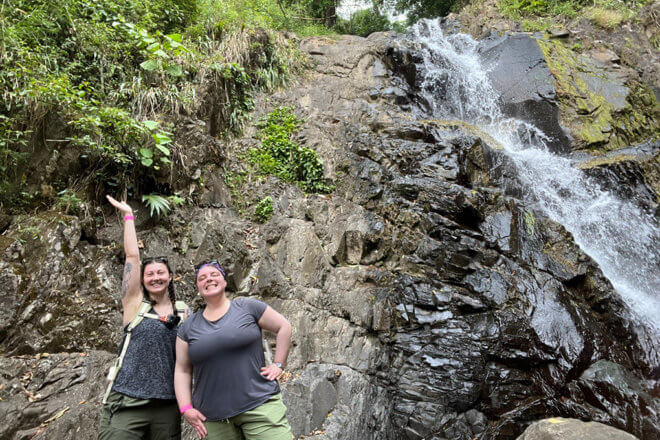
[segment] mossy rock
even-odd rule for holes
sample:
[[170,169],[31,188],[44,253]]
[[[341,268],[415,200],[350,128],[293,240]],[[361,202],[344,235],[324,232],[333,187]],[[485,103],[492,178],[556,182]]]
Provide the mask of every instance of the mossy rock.
[[653,92],[648,86],[631,79],[626,79],[597,65],[586,58],[580,56],[558,40],[537,39],[555,80],[560,104],[560,118],[563,124],[570,129],[574,138],[574,148],[602,152],[614,150],[647,140],[660,138],[660,108]]

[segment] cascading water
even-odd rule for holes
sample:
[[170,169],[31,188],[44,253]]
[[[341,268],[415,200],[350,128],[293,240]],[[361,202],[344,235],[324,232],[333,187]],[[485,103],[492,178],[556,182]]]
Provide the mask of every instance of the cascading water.
[[548,138],[539,129],[525,122],[504,116],[500,108],[497,94],[491,86],[486,68],[482,64],[477,51],[478,43],[466,34],[454,34],[445,36],[438,21],[423,21],[412,28],[411,35],[423,56],[424,77],[421,94],[429,107],[428,111],[433,117],[462,120],[478,127],[498,142],[517,168],[519,179],[525,187],[523,192],[529,201],[536,204],[553,220],[561,224],[572,233],[577,244],[596,261],[605,275],[636,314],[656,330],[660,330],[660,249],[660,230],[655,219],[632,204],[602,190],[599,185],[574,166],[571,160],[551,153],[546,145]]

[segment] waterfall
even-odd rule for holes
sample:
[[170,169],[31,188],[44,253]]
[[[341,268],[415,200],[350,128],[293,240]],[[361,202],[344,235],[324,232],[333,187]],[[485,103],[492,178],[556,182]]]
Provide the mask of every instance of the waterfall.
[[457,119],[476,125],[499,143],[516,168],[525,199],[537,206],[553,220],[563,225],[573,236],[580,248],[596,262],[617,291],[633,311],[652,328],[660,329],[660,241],[660,230],[655,219],[631,203],[603,190],[597,182],[575,167],[570,159],[552,153],[547,147],[548,137],[537,128],[525,122],[504,116],[501,110],[497,94],[490,85],[486,67],[482,65],[477,51],[478,43],[466,34],[454,34],[445,36],[438,21],[422,21],[411,29],[410,35],[423,55],[424,80],[421,85],[421,94],[429,107],[428,112],[435,118]]

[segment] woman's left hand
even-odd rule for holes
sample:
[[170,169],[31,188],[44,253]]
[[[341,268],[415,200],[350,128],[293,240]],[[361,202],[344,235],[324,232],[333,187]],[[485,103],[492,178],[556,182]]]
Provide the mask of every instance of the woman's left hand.
[[261,375],[265,377],[267,379],[272,381],[273,380],[277,379],[283,372],[283,370],[276,365],[275,364],[271,364],[269,365],[261,368]]

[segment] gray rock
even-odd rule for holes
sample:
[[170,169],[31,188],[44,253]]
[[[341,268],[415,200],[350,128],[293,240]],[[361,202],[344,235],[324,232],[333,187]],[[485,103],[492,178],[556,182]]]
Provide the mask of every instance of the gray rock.
[[492,87],[500,94],[503,112],[509,115],[532,123],[551,138],[550,147],[557,152],[569,152],[569,141],[560,124],[553,77],[549,70],[544,56],[535,39],[525,34],[514,34],[501,37],[494,37],[481,41],[479,50],[483,61],[489,67],[488,74]]
[[562,418],[552,418],[539,421],[532,424],[517,440],[590,440],[594,439],[603,440],[635,440],[637,437],[615,428],[596,422],[583,422],[578,420]]

